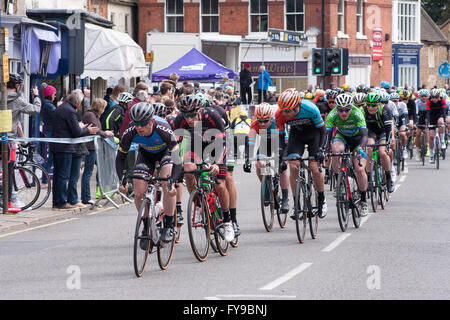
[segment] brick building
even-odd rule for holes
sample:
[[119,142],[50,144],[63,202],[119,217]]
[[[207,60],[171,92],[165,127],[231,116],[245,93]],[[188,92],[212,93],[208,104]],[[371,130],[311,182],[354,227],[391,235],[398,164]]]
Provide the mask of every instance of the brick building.
[[[349,75],[338,78],[326,77],[324,84],[328,85],[331,81],[342,84],[346,83],[355,86],[361,83],[377,85],[383,80],[391,81],[392,71],[391,17],[392,11],[392,0],[374,0],[370,2],[362,0],[325,0],[325,6],[323,11],[321,0],[246,0],[138,0],[139,37],[137,42],[147,51],[153,50],[155,54],[154,70],[158,70],[170,64],[194,47],[200,50],[215,60],[234,70],[239,70],[243,62],[250,62],[255,69],[262,61],[273,70],[291,70],[271,75],[277,86],[278,91],[296,84],[299,89],[305,89],[309,84],[316,85],[321,79],[311,75],[311,48],[322,47],[322,11],[325,15],[324,36],[324,47],[332,46],[349,48]],[[267,41],[267,28],[304,32],[306,36],[301,46],[271,46],[267,44],[257,44]],[[381,36],[381,49],[374,61],[372,43],[375,28]],[[291,67],[296,60],[295,68]]]
[[447,60],[449,42],[446,36],[441,31],[424,9],[421,9],[421,40],[424,45],[422,49],[421,60],[420,84],[427,84],[429,89],[435,85],[439,87],[443,87],[445,83],[445,79],[439,76],[438,69],[442,62]]

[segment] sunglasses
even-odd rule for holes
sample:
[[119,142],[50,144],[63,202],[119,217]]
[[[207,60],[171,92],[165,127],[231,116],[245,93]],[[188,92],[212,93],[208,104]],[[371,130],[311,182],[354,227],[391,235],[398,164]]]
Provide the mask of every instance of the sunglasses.
[[183,116],[185,118],[194,118],[198,115],[197,111],[196,113],[184,113]]
[[400,101],[398,99],[394,99],[394,100],[392,101],[396,103]]
[[409,99],[407,98],[402,98],[403,101],[407,101]]
[[337,112],[342,113],[346,113],[350,112],[352,108],[347,108],[345,109],[337,109]]
[[335,104],[335,101],[333,100],[328,100],[328,102],[327,100],[328,104]]
[[268,120],[256,120],[260,123],[267,123],[270,121]]
[[134,124],[137,128],[137,126],[144,127],[148,125],[150,123],[147,121],[134,121]]

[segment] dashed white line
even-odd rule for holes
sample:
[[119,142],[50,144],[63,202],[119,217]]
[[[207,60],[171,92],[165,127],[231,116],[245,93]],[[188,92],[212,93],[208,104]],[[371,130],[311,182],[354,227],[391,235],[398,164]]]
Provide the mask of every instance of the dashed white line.
[[314,263],[302,263],[301,265],[277,279],[259,289],[265,291],[269,291],[274,289],[284,283],[291,279],[311,266]]
[[322,250],[322,252],[329,252],[333,250],[338,246],[347,238],[352,234],[350,233],[345,233],[340,236],[334,241],[332,243]]

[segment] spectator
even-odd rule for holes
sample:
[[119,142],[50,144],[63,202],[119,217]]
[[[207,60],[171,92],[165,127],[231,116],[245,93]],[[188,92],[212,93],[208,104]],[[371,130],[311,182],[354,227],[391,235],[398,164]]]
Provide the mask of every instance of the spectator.
[[261,102],[267,101],[267,95],[268,85],[273,86],[269,73],[266,71],[264,66],[260,66],[259,71],[260,73],[258,81],[258,104],[261,104]]
[[[93,169],[96,162],[96,155],[94,141],[85,143],[87,149],[89,153],[85,158],[84,170],[81,181],[81,196],[82,204],[94,204],[95,202],[91,200],[90,183],[90,179],[92,175]],[[94,127],[100,128],[101,126],[99,118],[104,111],[108,103],[103,99],[95,98],[91,106],[83,116],[82,122],[85,124],[92,125]],[[114,135],[113,131],[106,131],[98,130],[97,134],[103,138],[115,136]]]
[[166,96],[172,99],[175,99],[174,93],[175,89],[173,85],[170,82],[164,81],[161,84],[160,89],[161,95],[162,97]]
[[[56,97],[57,93],[57,89],[54,87],[45,83],[42,84],[44,98],[40,114],[41,118],[43,122],[43,131],[45,138],[50,138],[52,133],[52,117],[56,107],[54,104]],[[44,167],[49,173],[53,165],[53,157],[52,153],[48,151],[48,143],[45,143],[45,149],[48,154]],[[48,187],[48,182],[46,176],[42,175],[42,187]]]
[[107,104],[106,108],[110,105],[111,101],[111,97],[113,90],[113,88],[109,87],[108,87],[106,91],[106,94],[103,99],[107,102]]
[[[82,155],[87,151],[84,143],[74,144],[50,143],[50,151],[53,152],[54,169],[53,180],[53,210],[65,210],[77,207],[84,207],[84,204],[78,203],[77,184],[79,178]],[[97,133],[100,128],[87,124],[79,123],[77,117],[77,110],[81,110],[84,96],[81,90],[73,90],[67,97],[64,103],[59,106],[53,113],[53,124],[52,138],[76,138]]]
[[220,84],[220,88],[224,91],[225,91],[227,87],[232,86],[232,84],[229,78],[227,77],[229,76],[224,76],[222,79],[222,80]]
[[100,118],[100,121],[102,125],[102,130],[106,131],[106,118],[109,114],[111,109],[116,105],[118,104],[117,99],[118,95],[123,92],[126,92],[126,88],[124,86],[120,85],[116,85],[113,90],[111,96],[111,101]]
[[[23,80],[21,76],[17,74],[9,74],[9,81],[7,84],[7,109],[12,111],[12,131],[13,135],[18,135],[19,137],[23,137],[23,133],[20,129],[20,116],[23,114],[27,114],[34,115],[39,114],[41,107],[41,101],[39,97],[39,93],[37,87],[34,87],[31,92],[33,100],[32,104],[27,102],[22,98],[21,94],[23,86]],[[12,203],[12,184],[13,182],[12,177],[15,158],[12,156],[16,152],[10,152],[15,150],[15,143],[9,143],[8,164],[8,212],[13,213],[17,213],[22,210]]]
[[250,65],[249,63],[245,63],[244,68],[240,73],[240,91],[242,104],[250,104],[252,100],[252,90],[251,85],[253,82],[253,78],[252,80],[250,69]]

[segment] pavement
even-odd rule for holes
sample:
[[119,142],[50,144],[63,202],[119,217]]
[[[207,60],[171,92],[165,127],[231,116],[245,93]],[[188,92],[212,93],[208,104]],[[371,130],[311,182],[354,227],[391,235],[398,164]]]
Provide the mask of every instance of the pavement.
[[[86,214],[95,211],[100,211],[114,209],[115,207],[105,199],[100,201],[100,206],[93,208],[89,205],[83,208],[76,207],[66,210],[52,210],[52,193],[46,203],[40,208],[33,210],[29,209],[16,214],[0,214],[0,235],[30,228],[72,218],[78,215]],[[96,168],[95,168],[92,175],[90,183],[91,187],[91,199],[95,200],[96,184]],[[81,203],[81,174],[78,186],[78,194],[79,200]],[[119,205],[123,203],[119,195],[112,200]]]

